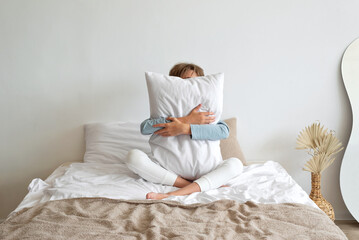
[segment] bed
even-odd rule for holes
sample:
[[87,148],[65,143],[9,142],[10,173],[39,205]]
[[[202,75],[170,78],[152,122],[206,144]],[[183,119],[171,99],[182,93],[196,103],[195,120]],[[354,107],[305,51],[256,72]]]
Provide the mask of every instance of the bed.
[[231,187],[225,187],[201,193],[195,193],[188,196],[171,197],[162,201],[144,200],[145,194],[150,191],[171,191],[172,187],[146,182],[131,172],[122,164],[74,163],[60,166],[44,181],[35,178],[29,186],[29,192],[21,203],[1,226],[1,239],[47,239],[51,238],[62,239],[90,239],[94,238],[109,239],[159,239],[176,237],[180,239],[259,239],[265,237],[265,239],[347,239],[340,229],[310,200],[308,196],[278,163],[271,161],[261,164],[254,164],[245,167],[243,174],[231,181]]
[[[112,123],[88,125],[86,129],[86,147],[85,162],[74,162],[61,165],[45,180],[37,178],[32,180],[28,188],[29,192],[18,206],[0,226],[0,239],[166,239],[170,238],[179,239],[347,239],[345,235],[311,200],[308,195],[291,177],[279,163],[273,161],[245,166],[242,174],[228,182],[229,186],[200,193],[196,193],[186,196],[172,196],[164,200],[145,200],[146,192],[168,192],[176,188],[148,182],[131,172],[124,163],[116,163],[116,156],[121,158],[130,147],[142,148],[143,151],[150,151],[145,143],[149,140],[144,136],[138,135],[138,124]],[[235,138],[232,134],[225,142],[221,142],[222,155],[242,154]],[[226,122],[235,134],[235,119]],[[114,162],[96,162],[100,158],[109,159]],[[131,139],[124,144],[123,139]]]
[[[345,235],[315,204],[279,163],[273,161],[245,166],[242,174],[228,182],[229,186],[184,196],[172,196],[163,200],[146,200],[145,195],[149,192],[168,192],[176,188],[147,182],[129,170],[124,163],[114,161],[116,157],[122,157],[130,147],[144,147],[142,151],[148,151],[146,137],[139,135],[135,128],[138,124],[112,124],[88,125],[86,129],[86,147],[85,162],[74,162],[61,165],[45,180],[37,178],[32,180],[28,188],[29,192],[18,206],[0,226],[0,239],[173,239],[320,239],[347,239]],[[236,134],[233,118],[230,126],[232,134],[225,144],[221,144],[221,150],[228,149],[221,155],[234,155],[229,150],[240,149],[233,136]],[[96,162],[101,158],[111,159],[112,163]],[[124,139],[128,140],[124,145]]]

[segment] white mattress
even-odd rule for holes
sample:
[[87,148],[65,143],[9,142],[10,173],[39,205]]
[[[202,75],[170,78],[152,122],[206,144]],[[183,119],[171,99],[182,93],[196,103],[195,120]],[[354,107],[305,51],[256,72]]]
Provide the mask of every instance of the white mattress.
[[[46,201],[72,198],[87,197],[103,197],[117,199],[145,199],[146,193],[151,192],[168,192],[178,188],[148,182],[142,179],[137,175],[133,173],[123,164],[76,163],[73,163],[66,167],[60,167],[44,181],[38,178],[32,180],[28,188],[29,192],[21,203],[13,212],[14,213],[24,208],[33,206]],[[278,162],[268,161],[263,164],[255,164],[244,167],[243,173],[229,182],[230,187],[224,187],[204,192],[196,193],[186,196],[172,196],[166,199],[178,201],[185,204],[200,203],[206,203],[222,199],[230,199],[242,202],[250,201],[267,204],[272,203],[299,203],[311,206],[317,208],[316,204],[310,199],[308,195],[290,176]]]

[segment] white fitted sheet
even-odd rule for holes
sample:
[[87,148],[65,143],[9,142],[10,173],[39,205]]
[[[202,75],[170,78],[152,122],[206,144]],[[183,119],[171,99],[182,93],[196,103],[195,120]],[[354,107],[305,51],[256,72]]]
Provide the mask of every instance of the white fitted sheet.
[[[73,163],[68,166],[62,166],[57,169],[44,181],[38,178],[33,179],[28,188],[29,192],[21,203],[13,212],[14,213],[24,208],[33,206],[37,204],[51,200],[55,200],[84,197],[103,197],[117,199],[145,199],[146,193],[151,192],[168,192],[178,188],[148,182],[132,172],[123,164],[81,163]],[[271,161],[261,164],[254,164],[249,166],[245,166],[241,175],[231,180],[228,184],[231,187],[224,187],[203,192],[193,194],[186,196],[172,196],[166,199],[171,200],[178,201],[185,204],[200,203],[206,203],[222,199],[230,199],[242,202],[250,201],[267,204],[272,203],[299,203],[311,206],[317,208],[316,204],[310,199],[308,195],[291,177],[279,163]]]

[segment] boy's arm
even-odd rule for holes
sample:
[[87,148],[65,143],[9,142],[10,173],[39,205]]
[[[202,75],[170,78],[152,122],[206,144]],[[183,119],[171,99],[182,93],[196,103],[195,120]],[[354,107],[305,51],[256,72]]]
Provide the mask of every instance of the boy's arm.
[[183,134],[190,135],[191,138],[195,140],[218,140],[223,139],[228,137],[229,133],[229,129],[226,123],[219,121],[216,125],[208,124],[199,124],[201,125],[193,124],[186,124],[181,122],[176,118],[168,118],[172,122],[159,124],[155,127],[162,128],[159,130],[153,133],[164,137],[168,137],[172,136],[183,135]]
[[224,122],[223,121],[219,121],[216,125],[210,124],[205,124],[199,125],[191,124],[191,138],[195,140],[218,140],[227,138],[229,135],[229,129],[228,125]]
[[226,138],[229,136],[229,129],[226,123],[219,121],[216,125],[208,124],[215,120],[212,112],[199,112],[201,105],[200,104],[192,110],[187,116],[183,117],[176,118],[170,117],[167,118],[161,117],[157,119],[147,119],[141,123],[141,133],[145,135],[156,134],[160,135],[164,137],[175,136],[185,134],[190,135],[192,139],[197,140],[218,140]]
[[[177,121],[174,125],[172,121],[167,118],[162,117],[155,119],[147,119],[142,122],[140,127],[142,135],[150,135],[164,128],[169,127],[164,123],[171,123],[171,134],[176,134],[168,136],[173,136],[183,134],[191,134],[191,129],[189,124],[205,124],[213,122],[215,118],[208,115],[213,115],[213,112],[198,112],[202,104],[197,105],[187,116],[183,117],[178,117],[179,122]],[[184,126],[178,123],[180,122],[184,124],[187,124],[187,126]],[[165,132],[161,131],[160,133]],[[166,136],[161,134],[159,135]],[[158,125],[160,126],[153,126]]]
[[150,135],[159,130],[163,128],[161,127],[154,127],[152,126],[158,124],[163,123],[167,123],[172,122],[163,117],[161,117],[157,119],[150,119],[150,118],[143,121],[140,126],[141,132],[144,135]]

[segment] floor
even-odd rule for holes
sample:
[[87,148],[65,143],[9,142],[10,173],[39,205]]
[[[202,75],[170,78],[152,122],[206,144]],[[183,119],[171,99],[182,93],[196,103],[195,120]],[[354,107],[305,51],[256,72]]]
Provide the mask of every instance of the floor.
[[341,230],[345,233],[349,240],[358,240],[359,238],[359,224],[357,221],[353,220],[336,220],[335,222],[337,226],[341,228]]

